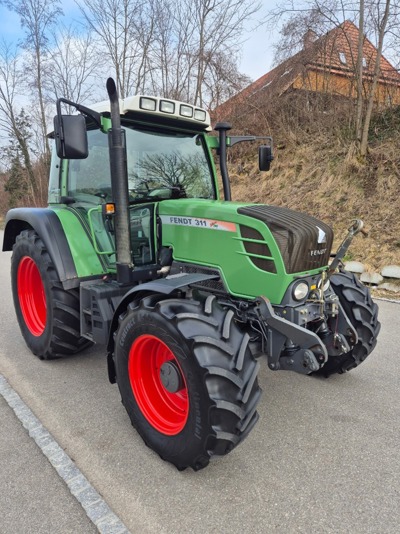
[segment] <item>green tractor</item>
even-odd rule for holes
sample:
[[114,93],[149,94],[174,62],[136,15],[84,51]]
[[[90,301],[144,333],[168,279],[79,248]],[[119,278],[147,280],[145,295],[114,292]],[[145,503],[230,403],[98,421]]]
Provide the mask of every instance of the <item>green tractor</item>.
[[[58,100],[53,134],[55,145],[50,172],[48,208],[19,208],[8,211],[2,250],[13,250],[11,270],[14,304],[22,334],[31,352],[44,360],[77,353],[95,342],[107,346],[109,380],[118,385],[125,408],[145,443],[180,470],[190,467],[196,470],[206,467],[212,456],[227,454],[249,434],[258,419],[257,407],[261,393],[257,380],[260,356],[265,356],[270,370],[289,370],[308,375],[327,375],[349,371],[365,360],[375,346],[380,324],[368,289],[340,265],[353,236],[363,228],[360,220],[355,222],[329,265],[333,236],[330,226],[306,214],[268,205],[232,202],[227,167],[227,148],[236,143],[259,138],[228,136],[229,123],[217,123],[218,136],[210,135],[210,116],[203,109],[168,99],[138,96],[119,101],[113,79],[107,81],[109,100],[90,109],[64,99]],[[259,150],[259,170],[268,170],[272,159],[272,139],[264,138]],[[220,198],[212,150],[219,154],[224,200]],[[80,114],[62,114],[61,105],[73,106]]]

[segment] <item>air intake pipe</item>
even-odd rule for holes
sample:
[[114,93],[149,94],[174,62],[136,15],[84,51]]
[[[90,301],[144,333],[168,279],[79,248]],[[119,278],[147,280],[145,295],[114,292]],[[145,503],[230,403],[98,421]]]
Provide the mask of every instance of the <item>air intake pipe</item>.
[[220,163],[221,176],[223,185],[224,197],[226,201],[231,201],[231,193],[230,184],[227,166],[227,149],[226,145],[227,141],[227,133],[231,128],[231,124],[223,122],[216,123],[215,129],[219,134],[219,147],[218,152]]

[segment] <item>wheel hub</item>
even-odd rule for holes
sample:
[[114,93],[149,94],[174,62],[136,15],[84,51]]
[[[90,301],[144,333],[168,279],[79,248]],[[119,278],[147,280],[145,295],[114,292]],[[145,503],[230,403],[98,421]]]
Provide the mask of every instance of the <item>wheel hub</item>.
[[189,403],[188,392],[184,374],[181,370],[179,364],[170,348],[159,338],[150,334],[143,334],[135,339],[130,349],[128,366],[130,382],[135,399],[144,417],[157,431],[167,436],[174,436],[180,433],[186,425],[189,413]]
[[171,393],[176,393],[184,387],[184,384],[181,373],[178,367],[174,361],[171,360],[164,362],[160,369],[160,379],[165,389]]
[[31,334],[36,337],[40,336],[45,332],[47,317],[47,311],[45,291],[40,272],[36,263],[30,256],[23,256],[19,264],[17,274],[17,288],[19,301],[21,310],[26,326]]

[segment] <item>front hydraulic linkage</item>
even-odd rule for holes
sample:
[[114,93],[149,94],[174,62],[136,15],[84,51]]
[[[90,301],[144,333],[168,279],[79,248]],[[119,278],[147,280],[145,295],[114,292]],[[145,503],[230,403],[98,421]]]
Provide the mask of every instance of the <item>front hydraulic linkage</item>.
[[328,277],[329,277],[334,273],[344,257],[355,235],[361,232],[365,236],[369,235],[364,229],[364,222],[360,219],[356,219],[351,227],[349,228],[348,233],[339,247],[334,258],[327,271]]
[[[255,312],[258,318],[258,323],[263,335],[263,347],[268,359],[268,365],[271,370],[291,370],[303,374],[309,374],[319,369],[328,360],[328,354],[325,345],[315,333],[285,319],[277,315],[268,299],[262,296],[256,299]],[[282,355],[282,352],[289,342],[294,350],[287,355]]]

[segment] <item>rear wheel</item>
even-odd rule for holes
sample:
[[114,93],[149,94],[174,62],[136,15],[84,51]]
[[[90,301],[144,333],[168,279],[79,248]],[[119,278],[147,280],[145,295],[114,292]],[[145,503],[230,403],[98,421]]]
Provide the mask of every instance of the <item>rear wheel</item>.
[[130,305],[126,313],[121,319],[115,338],[115,354],[116,376],[123,403],[134,425],[147,445],[158,453],[163,459],[172,463],[180,470],[190,467],[196,470],[206,467],[212,455],[223,455],[229,452],[246,437],[259,418],[256,409],[261,393],[257,380],[258,365],[248,348],[249,336],[241,332],[235,323],[233,312],[222,308],[213,295],[201,301],[178,299],[159,300],[162,297],[152,296]]
[[77,289],[67,291],[63,288],[51,259],[41,239],[34,230],[24,230],[17,236],[13,251],[11,266],[12,287],[15,310],[22,334],[30,350],[41,359],[49,359],[78,352],[92,344],[80,336],[79,301],[79,293]]
[[358,341],[351,351],[339,356],[330,357],[324,367],[315,373],[326,376],[336,373],[342,374],[353,369],[363,362],[376,346],[377,340],[381,325],[378,320],[378,305],[372,301],[369,288],[362,284],[354,274],[346,271],[342,271],[331,277],[331,284],[334,291],[337,295],[342,306],[347,316],[358,334]]

